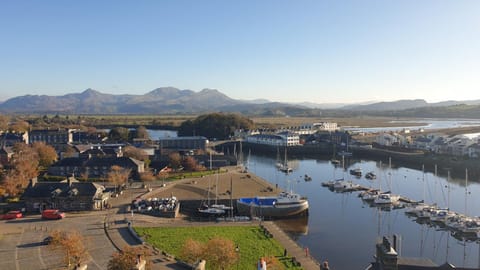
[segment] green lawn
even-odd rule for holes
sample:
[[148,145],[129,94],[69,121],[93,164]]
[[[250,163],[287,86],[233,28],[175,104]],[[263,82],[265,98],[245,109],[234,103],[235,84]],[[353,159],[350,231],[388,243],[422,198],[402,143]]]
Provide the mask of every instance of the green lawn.
[[[283,248],[275,239],[266,237],[260,227],[256,226],[199,226],[195,227],[180,227],[152,228],[134,227],[135,231],[141,236],[145,236],[146,241],[161,250],[173,255],[178,256],[185,241],[190,238],[198,241],[205,242],[214,237],[223,237],[231,240],[240,248],[240,260],[238,264],[238,269],[246,270],[251,269],[256,269],[256,262],[263,256],[277,256],[279,260],[285,264],[285,269],[303,269],[298,267],[294,267],[290,265],[290,258],[283,257]],[[237,269],[237,265],[235,265],[230,269]]]

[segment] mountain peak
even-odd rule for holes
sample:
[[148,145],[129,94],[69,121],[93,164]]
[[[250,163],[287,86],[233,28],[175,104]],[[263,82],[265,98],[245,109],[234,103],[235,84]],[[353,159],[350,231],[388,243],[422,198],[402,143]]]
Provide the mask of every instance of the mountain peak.
[[89,88],[85,90],[80,94],[83,95],[97,95],[101,94],[100,92],[91,88]]

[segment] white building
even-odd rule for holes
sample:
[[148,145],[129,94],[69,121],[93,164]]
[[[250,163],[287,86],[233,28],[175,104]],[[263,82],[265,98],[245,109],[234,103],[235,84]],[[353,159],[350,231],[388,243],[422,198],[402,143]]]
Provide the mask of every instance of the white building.
[[275,146],[291,146],[300,145],[299,135],[293,133],[287,132],[281,132],[283,133],[271,134],[261,134],[251,135],[246,137],[246,141],[250,143],[261,144]]

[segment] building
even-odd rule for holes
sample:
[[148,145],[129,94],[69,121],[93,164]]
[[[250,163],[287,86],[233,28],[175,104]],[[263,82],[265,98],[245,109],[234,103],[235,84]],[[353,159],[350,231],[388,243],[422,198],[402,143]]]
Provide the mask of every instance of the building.
[[27,212],[40,212],[46,209],[58,209],[62,211],[87,211],[104,209],[107,205],[110,194],[109,192],[104,192],[105,190],[104,186],[95,183],[87,182],[80,182],[73,177],[70,177],[60,182],[37,182],[37,179],[32,179],[29,185],[22,196],[23,201],[24,200]]
[[14,153],[13,148],[11,147],[3,147],[1,148],[0,149],[0,164],[4,166],[7,166],[9,163]]
[[43,142],[50,145],[68,144],[73,142],[73,136],[72,134],[74,130],[70,129],[47,129],[43,130],[34,130],[30,132],[29,137],[29,143],[39,142]]
[[157,141],[161,149],[171,149],[177,151],[183,151],[196,150],[200,149],[205,151],[208,141],[206,137],[200,136],[187,136],[183,137],[176,137],[162,138]]
[[282,133],[270,134],[260,134],[248,136],[247,135],[246,142],[250,143],[267,145],[274,146],[293,146],[300,145],[300,140],[299,135],[291,132],[280,132]]
[[0,136],[0,145],[3,146],[12,146],[16,144],[17,143],[28,143],[29,141],[29,134],[28,132],[20,133],[13,133],[10,132],[6,133],[1,133]]
[[118,166],[122,168],[131,170],[131,177],[137,178],[139,174],[145,171],[145,166],[144,162],[128,157],[72,157],[63,159],[52,165],[48,169],[48,174],[55,176],[83,175],[86,175],[90,178],[106,178],[111,169],[112,166]]
[[312,129],[320,131],[327,131],[331,132],[335,131],[339,129],[338,124],[334,122],[320,122],[318,123],[313,123],[312,125]]

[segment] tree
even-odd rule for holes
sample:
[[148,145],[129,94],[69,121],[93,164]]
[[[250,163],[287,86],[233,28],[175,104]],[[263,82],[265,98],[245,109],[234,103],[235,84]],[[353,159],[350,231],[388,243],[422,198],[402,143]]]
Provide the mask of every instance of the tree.
[[253,121],[238,114],[212,113],[199,116],[193,120],[187,120],[181,124],[178,130],[178,136],[197,136],[201,135],[211,139],[215,138],[220,139],[227,139],[233,134],[236,129],[252,129],[254,125]]
[[180,253],[181,258],[187,262],[192,264],[202,259],[204,259],[203,257],[205,246],[200,242],[190,238],[185,241],[185,242]]
[[27,122],[22,120],[18,120],[14,122],[10,127],[11,130],[17,132],[21,133],[24,132],[28,131],[30,127],[30,124]]
[[107,176],[108,182],[112,183],[115,185],[115,189],[116,189],[118,185],[122,185],[127,183],[129,177],[131,172],[131,169],[129,169],[123,168],[117,165],[113,165],[115,166],[112,166],[110,171]]
[[21,186],[26,186],[26,183],[28,183],[28,180],[38,176],[38,170],[39,162],[38,153],[30,146],[23,143],[18,143],[14,145],[13,150],[14,153],[10,162],[12,167],[18,178]]
[[4,190],[9,196],[13,197],[19,194],[22,189],[22,182],[25,182],[23,181],[19,181],[18,177],[15,177],[15,175],[13,171],[9,171],[3,178],[1,182],[1,185]]
[[180,154],[178,152],[174,152],[169,154],[169,158],[170,166],[175,170],[176,170],[181,167],[181,162],[182,162]]
[[10,120],[8,116],[4,115],[0,115],[0,132],[2,131],[6,131],[8,129],[9,123]]
[[196,160],[191,156],[188,156],[184,158],[182,162],[182,166],[183,166],[185,170],[190,171],[196,171],[198,165]]
[[53,250],[59,250],[64,253],[64,262],[69,268],[73,265],[78,265],[85,261],[87,254],[86,248],[83,244],[85,240],[79,232],[74,230],[67,232],[68,231],[54,230],[51,235],[52,239],[49,245]]
[[[134,269],[138,261],[139,256],[144,259],[145,259],[150,255],[147,249],[144,249],[140,247],[125,246],[122,251],[116,252],[112,255],[112,257],[108,263],[107,270],[129,270]],[[150,269],[150,264],[147,262],[146,269]]]
[[43,168],[47,168],[51,165],[56,161],[58,157],[56,152],[54,148],[52,146],[48,145],[47,145],[43,142],[36,142],[32,144],[33,149],[37,152],[39,160],[39,165]]
[[150,139],[150,135],[149,135],[148,131],[145,126],[139,126],[136,130],[135,134],[135,138],[144,139],[149,140]]
[[123,151],[123,155],[126,157],[130,157],[138,160],[145,161],[147,158],[148,160],[148,155],[144,150],[137,148],[133,146],[126,146]]
[[112,129],[111,129],[108,135],[108,138],[112,141],[116,141],[125,142],[129,140],[129,137],[130,133],[128,129],[123,127],[116,127]]
[[204,256],[210,269],[224,269],[229,267],[235,264],[239,258],[239,256],[235,250],[235,246],[233,240],[218,237],[214,237],[208,241],[204,250]]

